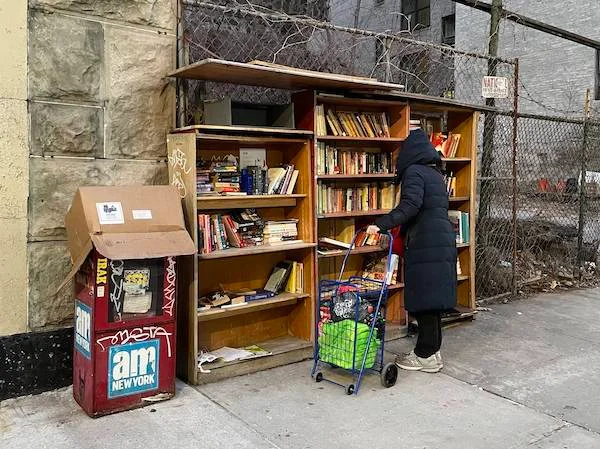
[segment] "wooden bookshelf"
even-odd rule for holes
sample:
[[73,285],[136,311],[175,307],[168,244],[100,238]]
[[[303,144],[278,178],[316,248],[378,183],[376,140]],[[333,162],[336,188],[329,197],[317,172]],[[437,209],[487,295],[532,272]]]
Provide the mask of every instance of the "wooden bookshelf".
[[[304,130],[286,130],[256,127],[209,127],[201,126],[175,130],[168,137],[169,175],[171,184],[178,187],[183,204],[188,228],[194,240],[198,244],[197,214],[217,214],[236,209],[255,208],[264,220],[298,219],[298,242],[231,248],[198,255],[183,260],[180,266],[180,277],[178,315],[178,374],[192,383],[205,383],[208,378],[198,369],[196,360],[199,352],[214,350],[224,346],[239,347],[266,342],[275,356],[248,360],[240,364],[219,364],[210,367],[212,372],[210,380],[258,370],[279,363],[288,363],[304,359],[313,339],[313,321],[315,302],[314,264],[316,247],[313,194],[312,147],[311,132]],[[209,160],[231,154],[238,156],[242,148],[265,148],[267,166],[275,167],[285,163],[293,164],[299,173],[294,193],[289,195],[202,196],[196,195],[196,161],[201,158]],[[263,288],[274,266],[282,260],[301,262],[304,266],[304,293],[283,293],[272,298],[251,302],[242,306],[199,310],[199,297],[223,289],[235,291],[242,288],[255,289]]]
[[[253,126],[198,125],[174,130],[168,137],[169,179],[179,189],[190,234],[198,243],[197,214],[255,207],[264,219],[297,218],[300,243],[267,247],[236,248],[213,253],[181,258],[179,268],[178,315],[178,374],[192,383],[206,383],[311,358],[314,339],[316,297],[319,279],[337,279],[344,252],[317,256],[316,248],[319,237],[337,237],[337,226],[353,219],[357,229],[372,223],[377,216],[390,212],[387,208],[330,213],[317,213],[318,183],[329,183],[337,185],[388,184],[396,177],[392,173],[339,174],[320,173],[317,161],[319,144],[358,151],[373,150],[389,153],[393,168],[402,143],[408,135],[410,116],[423,112],[429,116],[446,113],[448,131],[462,134],[456,157],[444,159],[445,166],[456,176],[456,195],[450,199],[450,208],[470,213],[470,243],[456,244],[463,273],[457,279],[459,317],[471,317],[475,312],[475,215],[478,114],[473,110],[444,99],[404,94],[400,86],[369,79],[314,72],[258,62],[244,63],[208,59],[177,70],[170,76],[273,88],[294,89],[292,96],[296,129]],[[301,171],[293,195],[208,196],[197,197],[195,163],[198,158],[239,154],[240,148],[265,148],[269,167],[291,162]],[[236,308],[198,310],[198,298],[221,287],[232,290],[263,287],[273,266],[281,260],[293,260],[304,264],[305,294],[283,294]],[[386,112],[389,123],[389,137],[363,137],[316,135],[317,106],[347,112]],[[208,374],[199,372],[196,359],[200,350],[213,350],[224,346],[241,347],[256,344],[271,352],[270,356],[227,363],[218,362],[206,367],[212,371]],[[395,284],[389,286],[386,339],[405,335],[407,316],[403,306],[404,283],[400,272]],[[381,247],[359,247],[351,251],[344,277],[361,273],[366,258],[386,254]]]

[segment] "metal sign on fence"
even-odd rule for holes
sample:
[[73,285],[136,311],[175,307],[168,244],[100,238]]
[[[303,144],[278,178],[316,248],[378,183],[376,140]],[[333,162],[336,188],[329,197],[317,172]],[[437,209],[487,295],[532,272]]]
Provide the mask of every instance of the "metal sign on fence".
[[508,96],[509,85],[507,77],[484,76],[482,80],[482,96],[485,98],[507,98]]

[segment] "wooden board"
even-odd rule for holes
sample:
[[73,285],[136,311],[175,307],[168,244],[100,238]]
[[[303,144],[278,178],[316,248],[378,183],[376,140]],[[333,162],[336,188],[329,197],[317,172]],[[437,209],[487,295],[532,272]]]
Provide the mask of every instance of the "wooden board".
[[198,259],[203,260],[247,256],[267,253],[280,252],[311,248],[313,248],[317,245],[314,243],[301,242],[297,243],[293,243],[276,245],[265,245],[237,248],[233,248],[216,251],[206,254],[198,254]]
[[296,304],[299,300],[309,297],[309,294],[303,294],[283,293],[271,298],[254,301],[239,306],[228,308],[212,308],[205,311],[198,311],[198,322],[227,318],[233,316],[256,312],[273,308],[284,307]]
[[299,137],[297,136],[310,137],[313,135],[312,131],[301,129],[282,128],[272,127],[245,126],[237,125],[192,125],[184,127],[177,128],[172,131],[174,133],[191,131],[195,131],[207,133],[212,132],[216,133],[235,134],[260,134],[276,136],[284,136]]
[[384,215],[390,212],[390,210],[376,209],[365,211],[338,212],[322,214],[318,214],[318,218],[323,219],[331,218],[354,217],[369,216],[373,216]]
[[307,194],[293,194],[289,195],[257,195],[235,196],[224,196],[220,195],[208,196],[198,196],[198,210],[213,210],[224,209],[247,208],[262,208],[285,207],[296,206],[298,199],[306,198]]
[[288,89],[355,89],[377,91],[388,91],[403,90],[403,85],[387,83],[342,75],[304,70],[286,66],[266,66],[208,58],[178,69],[167,76],[173,77],[212,81],[271,88]]
[[318,175],[315,177],[319,180],[355,180],[359,181],[375,179],[393,179],[397,176],[394,174],[340,174],[334,174],[332,175]]
[[316,137],[317,140],[322,141],[338,141],[346,143],[349,142],[372,143],[395,143],[399,144],[405,140],[405,137],[400,138],[394,137],[365,137],[343,136],[320,136]]

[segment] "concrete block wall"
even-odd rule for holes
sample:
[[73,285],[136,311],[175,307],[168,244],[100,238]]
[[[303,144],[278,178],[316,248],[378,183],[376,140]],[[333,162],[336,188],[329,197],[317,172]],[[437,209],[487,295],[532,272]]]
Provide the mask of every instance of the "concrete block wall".
[[[501,21],[499,55],[520,60],[521,79],[524,86],[521,90],[522,95],[521,110],[525,112],[556,115],[562,111],[583,111],[584,98],[586,89],[594,87],[595,51],[582,45],[527,28],[513,22]],[[503,0],[504,8],[594,39],[600,39],[600,9],[596,0],[546,0],[542,1],[520,0]],[[489,15],[465,6],[456,5],[456,47],[463,50],[486,53],[489,33]],[[526,100],[530,97],[543,105]]]
[[71,324],[73,309],[70,285],[57,296],[53,293],[70,268],[63,219],[76,189],[83,185],[167,184],[166,149],[166,133],[175,123],[175,90],[173,82],[163,77],[175,67],[176,48],[177,0],[29,0],[28,37],[29,160],[28,207],[27,243],[22,245],[27,256],[28,270],[28,294],[13,298],[15,305],[27,305],[26,328],[32,331],[44,330]]

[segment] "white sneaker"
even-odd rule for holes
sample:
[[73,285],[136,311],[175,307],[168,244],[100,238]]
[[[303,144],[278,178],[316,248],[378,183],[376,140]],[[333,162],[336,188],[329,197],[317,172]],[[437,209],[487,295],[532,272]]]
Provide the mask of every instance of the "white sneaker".
[[419,357],[412,351],[403,358],[397,357],[395,362],[398,367],[405,370],[412,371],[421,371],[429,373],[436,373],[441,370],[441,366],[435,354],[427,358],[423,358]]
[[440,366],[440,368],[441,370],[444,366],[443,360],[442,358],[441,351],[437,351],[435,355],[437,361]]

